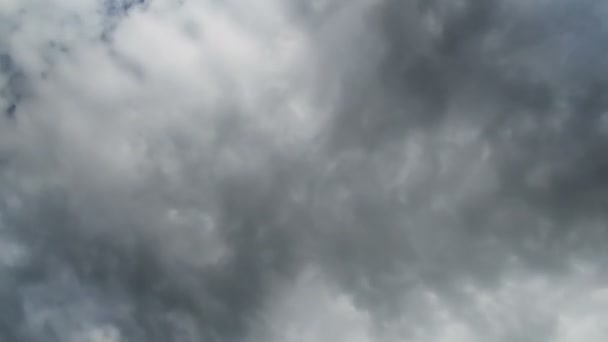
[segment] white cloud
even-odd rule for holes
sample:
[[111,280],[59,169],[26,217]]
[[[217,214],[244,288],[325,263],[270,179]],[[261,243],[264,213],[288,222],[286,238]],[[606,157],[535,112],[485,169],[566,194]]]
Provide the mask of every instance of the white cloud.
[[268,312],[264,314],[269,336],[262,336],[262,340],[293,342],[321,342],[338,341],[369,342],[374,341],[372,329],[372,320],[366,312],[357,308],[349,297],[324,281],[321,274],[311,269],[303,273],[287,288],[282,291],[274,298]]

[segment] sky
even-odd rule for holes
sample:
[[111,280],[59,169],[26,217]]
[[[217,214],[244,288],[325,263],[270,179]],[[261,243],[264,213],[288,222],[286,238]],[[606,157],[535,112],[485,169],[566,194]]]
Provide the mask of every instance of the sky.
[[597,0],[0,0],[0,341],[15,342],[543,342],[607,341],[608,337],[608,250],[608,160],[604,154],[608,144],[608,1]]

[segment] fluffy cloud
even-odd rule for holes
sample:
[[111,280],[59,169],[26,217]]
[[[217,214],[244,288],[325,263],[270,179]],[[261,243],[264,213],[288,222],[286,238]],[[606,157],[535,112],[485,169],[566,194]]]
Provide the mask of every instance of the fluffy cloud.
[[18,1],[0,0],[0,164],[0,299],[0,338],[9,341],[336,341],[602,341],[608,334],[602,324],[608,314],[608,299],[603,271],[606,264],[606,163],[602,153],[608,141],[604,15],[608,9],[601,1],[452,1],[334,0],[316,1],[266,0],[254,1]]

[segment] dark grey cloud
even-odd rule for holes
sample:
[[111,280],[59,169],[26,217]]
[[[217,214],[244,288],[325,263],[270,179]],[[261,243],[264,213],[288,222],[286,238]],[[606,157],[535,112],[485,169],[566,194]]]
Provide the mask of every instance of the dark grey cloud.
[[601,1],[413,1],[263,1],[252,5],[233,1],[172,2],[160,1],[53,2],[53,8],[33,2],[0,1],[7,24],[0,24],[0,96],[7,115],[0,120],[0,298],[4,304],[0,318],[0,338],[9,341],[320,341],[556,341],[601,340],[608,336],[600,323],[608,314],[603,268],[606,264],[606,164],[603,154],[607,142],[604,14],[608,9]]
[[24,76],[9,54],[2,54],[0,57],[0,71],[6,77],[5,85],[3,88],[3,96],[6,100],[4,102],[5,107],[4,111],[6,116],[10,118],[14,118],[16,113],[17,105],[26,92],[26,84]]

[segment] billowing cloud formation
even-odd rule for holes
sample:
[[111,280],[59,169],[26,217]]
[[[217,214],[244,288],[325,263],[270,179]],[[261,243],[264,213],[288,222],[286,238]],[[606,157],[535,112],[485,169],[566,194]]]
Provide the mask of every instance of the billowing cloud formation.
[[1,0],[0,5],[0,285],[0,340],[21,342],[56,341],[124,342],[129,341],[341,341],[506,341],[604,341],[607,337],[608,299],[605,275],[607,161],[602,154],[608,143],[606,37],[604,18],[608,8],[602,1],[386,0],[135,1]]

